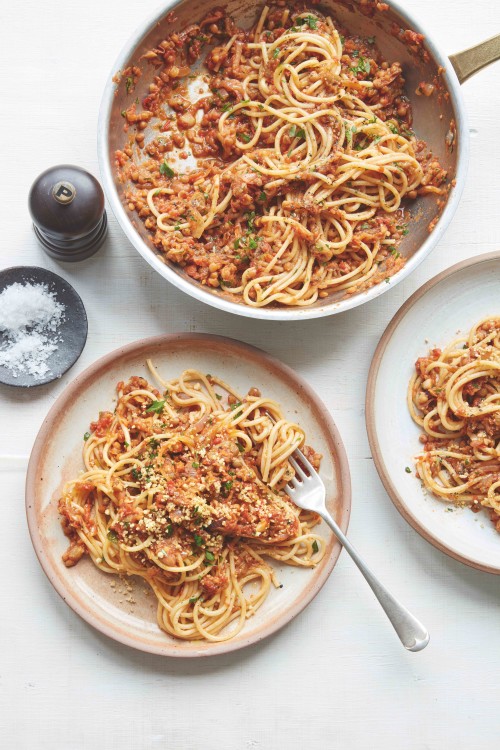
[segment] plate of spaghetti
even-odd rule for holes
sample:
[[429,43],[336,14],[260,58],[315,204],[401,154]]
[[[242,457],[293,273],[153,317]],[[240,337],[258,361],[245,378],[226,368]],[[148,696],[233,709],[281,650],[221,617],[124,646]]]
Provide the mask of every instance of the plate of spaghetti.
[[297,509],[282,489],[294,474],[288,458],[300,446],[321,473],[327,487],[329,506],[340,524],[346,529],[350,504],[350,480],[344,449],[335,427],[321,402],[294,372],[258,349],[216,336],[181,334],[154,338],[132,344],[105,357],[79,376],[56,402],[37,437],[30,462],[26,492],[29,528],[36,552],[52,584],[74,610],[94,626],[114,639],[148,652],[174,656],[202,656],[231,651],[253,643],[274,632],[300,612],[324,584],[340,553],[340,547],[316,515]]
[[372,362],[367,391],[367,425],[371,448],[382,481],[399,511],[427,540],[456,559],[488,572],[500,573],[500,254],[494,253],[461,263],[429,281],[406,302],[385,331]]
[[[174,282],[183,277],[185,291],[199,290],[204,300],[242,314],[273,317],[272,311],[301,315],[337,300],[347,300],[387,284],[406,264],[407,235],[424,240],[416,224],[426,217],[429,232],[433,231],[454,180],[444,135],[437,149],[428,145],[418,131],[400,59],[387,58],[378,47],[379,26],[373,21],[371,32],[353,32],[324,7],[302,3],[261,5],[246,11],[215,7],[186,26],[177,23],[181,7],[170,13],[169,32],[157,30],[140,43],[137,60],[123,64],[114,81],[113,116],[120,119],[110,135],[115,146],[111,156],[114,181],[127,214],[125,218],[148,243],[147,260]],[[427,100],[445,101],[437,80],[417,83],[421,109]],[[405,32],[417,66],[430,62],[421,34]],[[455,141],[455,125],[450,125],[449,141]],[[334,13],[346,14],[339,5]]]

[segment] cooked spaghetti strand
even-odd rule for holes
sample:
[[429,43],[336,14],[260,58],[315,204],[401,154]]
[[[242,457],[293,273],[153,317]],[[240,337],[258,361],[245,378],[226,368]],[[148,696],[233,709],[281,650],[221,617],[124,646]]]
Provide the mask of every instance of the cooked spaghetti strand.
[[[299,567],[312,567],[324,557],[325,541],[312,530],[320,518],[295,507],[282,489],[294,473],[287,457],[305,442],[303,429],[285,419],[278,404],[252,388],[244,398],[218,377],[189,369],[170,382],[164,380],[151,361],[147,364],[161,391],[139,376],[118,384],[115,412],[102,412],[86,437],[83,453],[85,472],[65,485],[59,503],[63,527],[71,543],[62,560],[71,568],[86,552],[98,568],[107,573],[143,577],[158,599],[157,617],[160,628],[179,639],[221,641],[235,636],[266,599],[277,578],[265,557]],[[320,456],[306,447],[310,459],[319,467]]]
[[417,359],[416,370],[408,386],[408,405],[412,418],[422,429],[421,441],[425,444],[423,452],[416,457],[417,473],[426,488],[439,498],[449,503],[471,506],[472,510],[489,509],[491,519],[500,533],[500,316],[480,320],[466,336],[451,342],[444,350],[432,349],[428,356]]
[[[445,191],[446,173],[411,131],[411,112],[399,63],[387,64],[371,41],[349,36],[316,9],[264,7],[253,29],[242,31],[220,8],[181,35],[174,33],[147,57],[157,69],[150,95],[144,101],[142,114],[133,106],[124,112],[128,127],[140,127],[156,116],[161,133],[146,145],[139,129],[130,148],[116,154],[123,180],[131,186],[125,191],[129,209],[138,213],[152,231],[154,244],[166,259],[182,267],[189,276],[208,288],[217,288],[249,306],[309,306],[333,292],[351,293],[388,279],[405,264],[396,247],[406,233],[405,202],[427,192],[439,196]],[[205,55],[207,95],[192,97],[189,81],[190,66],[201,55],[204,42],[217,45]],[[198,160],[197,168],[179,169],[169,165],[168,153],[176,143]]]

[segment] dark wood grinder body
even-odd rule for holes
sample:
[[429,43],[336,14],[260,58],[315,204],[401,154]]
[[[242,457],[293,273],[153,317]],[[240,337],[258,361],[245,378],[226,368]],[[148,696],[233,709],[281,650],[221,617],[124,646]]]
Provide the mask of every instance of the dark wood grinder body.
[[52,167],[41,174],[32,185],[29,196],[29,208],[37,238],[47,254],[59,261],[79,261],[89,257],[96,252],[104,240],[107,229],[107,219],[104,205],[104,196],[101,186],[94,176],[77,166],[64,164]]

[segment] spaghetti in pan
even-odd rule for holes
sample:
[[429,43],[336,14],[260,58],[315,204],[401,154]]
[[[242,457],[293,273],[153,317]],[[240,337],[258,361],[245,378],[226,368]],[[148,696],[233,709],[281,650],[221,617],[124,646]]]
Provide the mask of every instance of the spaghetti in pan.
[[[294,473],[287,459],[295,449],[304,446],[304,430],[284,418],[277,403],[264,397],[253,387],[244,399],[218,377],[187,369],[176,381],[164,382],[150,362],[150,368],[162,392],[138,376],[118,384],[115,413],[102,412],[85,437],[84,452],[85,472],[65,485],[59,504],[63,528],[71,543],[62,560],[71,568],[86,554],[104,573],[142,577],[152,589],[158,601],[157,616],[159,627],[177,639],[221,641],[235,636],[266,599],[272,586],[280,586],[268,559],[310,569],[323,558],[326,542],[313,530],[320,518],[293,505],[282,489]],[[306,446],[307,457],[319,468],[320,456]]]
[[[127,207],[140,216],[151,233],[154,244],[165,259],[183,267],[188,275],[203,285],[221,289],[249,306],[308,306],[340,289],[348,295],[386,280],[405,264],[396,247],[408,231],[404,200],[428,193],[438,197],[447,192],[446,173],[413,131],[411,107],[405,95],[401,64],[383,61],[373,38],[354,38],[311,5],[265,6],[252,29],[239,29],[225,11],[217,8],[200,22],[179,33],[173,33],[145,55],[157,71],[148,96],[122,112],[131,142],[115,155],[122,182],[126,184]],[[132,91],[141,70],[131,67],[122,74]],[[207,72],[199,77],[191,66],[203,56]],[[146,142],[144,131],[150,120],[156,122],[153,138]],[[197,166],[183,169],[183,160],[193,157]],[[168,155],[176,149],[180,158],[175,166]],[[417,47],[421,40],[416,33],[412,41]]]
[[416,458],[417,473],[425,487],[440,499],[478,511],[486,507],[496,528],[500,533],[500,317],[491,317],[478,322],[467,335],[452,342],[444,350],[432,349],[428,356],[419,358],[416,363],[416,371],[408,386],[408,405],[412,418],[422,429],[421,439],[425,449]]

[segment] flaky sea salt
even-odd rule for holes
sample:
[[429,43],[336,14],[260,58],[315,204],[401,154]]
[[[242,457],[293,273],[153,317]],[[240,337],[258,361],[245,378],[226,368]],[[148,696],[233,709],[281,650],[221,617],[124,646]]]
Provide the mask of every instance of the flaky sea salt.
[[57,331],[64,317],[64,306],[56,300],[55,294],[44,284],[15,283],[5,288],[0,295],[0,331],[3,335],[4,342],[0,347],[0,365],[8,369],[15,378],[24,373],[28,374],[36,380],[43,378],[50,370],[47,361],[50,356],[58,347]]
[[14,335],[20,331],[29,327],[39,331],[45,328],[54,331],[59,324],[63,313],[63,307],[56,299],[54,293],[50,292],[46,284],[26,284],[14,283],[4,289],[0,296],[0,331],[4,331],[9,335]]

